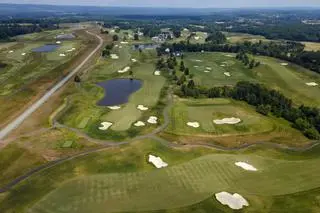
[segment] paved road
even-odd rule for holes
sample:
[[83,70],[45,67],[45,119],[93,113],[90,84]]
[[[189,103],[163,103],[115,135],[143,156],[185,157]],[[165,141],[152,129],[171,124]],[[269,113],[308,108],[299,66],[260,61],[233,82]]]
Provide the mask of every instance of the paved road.
[[77,73],[92,56],[102,47],[103,43],[103,39],[99,36],[90,32],[87,31],[87,33],[97,37],[99,40],[99,45],[81,62],[77,67],[58,83],[43,96],[38,100],[19,116],[4,128],[0,130],[0,140],[3,140],[9,133],[15,129],[43,104],[58,90]]

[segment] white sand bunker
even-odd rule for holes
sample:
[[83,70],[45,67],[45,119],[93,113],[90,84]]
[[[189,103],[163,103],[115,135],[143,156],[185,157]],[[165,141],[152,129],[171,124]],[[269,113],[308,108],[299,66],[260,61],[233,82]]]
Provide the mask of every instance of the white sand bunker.
[[111,59],[119,59],[119,56],[115,54],[110,54]]
[[224,75],[230,77],[232,75],[228,72],[224,72]]
[[197,68],[200,67],[196,65],[193,67]]
[[143,106],[145,105],[138,105],[137,108],[138,109],[142,111],[145,111],[149,109],[150,108]]
[[223,67],[227,66],[224,64],[219,65],[222,67]]
[[66,55],[62,53],[58,55],[61,57],[65,57]]
[[112,110],[118,110],[122,107],[118,106],[109,106],[108,108]]
[[56,44],[61,44],[61,41],[56,41]]
[[134,126],[138,127],[145,126],[145,123],[141,121],[136,121],[138,122],[134,123]]
[[283,66],[288,66],[288,63],[279,63]]
[[187,125],[194,128],[199,128],[200,126],[201,125],[197,122],[188,122]]
[[236,124],[242,121],[240,120],[242,119],[231,117],[233,118],[224,118],[220,120],[219,119],[215,120],[213,120],[214,123],[219,125],[224,124]]
[[308,86],[317,86],[318,84],[314,82],[310,82],[305,84]]
[[152,124],[156,124],[159,122],[157,120],[159,119],[155,116],[150,116],[148,120],[147,121],[148,123]]
[[118,73],[124,73],[129,71],[130,69],[129,65],[127,68],[126,66],[123,70],[119,70]]
[[67,52],[71,52],[75,50],[76,50],[76,48],[72,48],[68,50],[67,51]]
[[206,70],[203,72],[208,73],[211,71]]
[[135,63],[136,62],[138,61],[135,59],[131,59],[131,61]]
[[121,41],[123,42],[119,42],[122,44],[128,44],[130,42]]
[[206,67],[207,70],[212,70],[212,68],[210,67]]
[[101,130],[106,130],[114,124],[110,122],[102,122],[101,124],[102,126],[98,128]]
[[9,53],[13,53],[15,51],[11,50],[10,49]]
[[243,162],[236,162],[235,165],[244,169],[244,170],[251,171],[257,171],[257,169],[253,166],[247,163]]
[[158,70],[154,72],[154,75],[159,76],[160,76],[161,72],[161,71]]
[[201,38],[199,36],[195,36],[194,38],[195,40],[199,40]]
[[233,55],[227,54],[224,56],[229,57],[235,57]]
[[202,62],[202,60],[196,59],[198,60],[194,60],[197,62]]
[[159,157],[151,155],[149,155],[149,157],[148,162],[152,163],[155,167],[159,169],[162,168],[166,167],[169,165],[165,162]]
[[249,206],[249,204],[246,199],[244,199],[241,195],[236,193],[234,194],[233,195],[227,192],[226,192],[215,193],[215,197],[221,204],[226,205],[229,207],[229,208],[238,210],[243,208],[245,206]]
[[25,53],[20,54],[23,56],[24,56],[27,54]]

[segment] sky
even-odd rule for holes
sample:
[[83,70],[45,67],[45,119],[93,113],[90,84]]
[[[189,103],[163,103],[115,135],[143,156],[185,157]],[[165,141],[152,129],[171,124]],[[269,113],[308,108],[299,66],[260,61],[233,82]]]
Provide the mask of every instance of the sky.
[[251,7],[320,7],[320,0],[223,0],[183,0],[0,0],[0,3],[32,4],[41,4],[64,5],[81,5],[104,6],[119,6],[142,7],[173,7],[196,8],[228,8]]

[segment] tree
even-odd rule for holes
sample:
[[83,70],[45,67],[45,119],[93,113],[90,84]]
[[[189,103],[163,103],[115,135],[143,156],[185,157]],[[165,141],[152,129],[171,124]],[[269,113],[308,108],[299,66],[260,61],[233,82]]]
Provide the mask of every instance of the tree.
[[250,62],[249,67],[249,69],[253,69],[253,68],[255,64],[255,60],[253,58]]
[[129,70],[129,75],[131,76],[131,80],[132,80],[134,76],[133,75],[133,71],[131,70]]
[[184,73],[187,77],[189,74],[189,68],[185,68]]
[[311,139],[317,140],[320,139],[320,135],[318,131],[314,128],[310,128],[306,130],[305,129],[304,135],[305,133],[305,136]]
[[113,35],[113,41],[118,41],[119,40],[119,36],[117,35]]
[[121,32],[120,31],[120,28],[116,28],[115,31],[117,33]]
[[296,119],[294,123],[295,127],[296,128],[302,131],[306,131],[305,130],[310,128],[311,126],[311,125],[307,120],[302,118],[297,118],[299,119]]
[[182,60],[180,63],[180,71],[182,71],[182,73],[185,69],[184,62]]
[[271,106],[269,105],[259,105],[256,110],[258,112],[262,114],[267,116],[270,112],[271,110]]
[[80,83],[81,81],[80,77],[77,75],[74,77],[74,81],[77,83]]
[[195,88],[195,84],[193,80],[189,80],[188,84],[187,85],[188,88],[193,89]]
[[178,29],[173,31],[173,35],[177,38],[181,37],[181,31]]
[[137,40],[135,41],[139,40],[139,36],[136,32],[136,34],[134,34],[134,40]]

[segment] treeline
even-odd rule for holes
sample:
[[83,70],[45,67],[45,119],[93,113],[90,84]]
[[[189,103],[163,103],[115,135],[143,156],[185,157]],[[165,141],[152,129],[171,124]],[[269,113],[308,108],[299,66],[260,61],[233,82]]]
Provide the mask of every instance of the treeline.
[[193,44],[181,41],[183,42],[170,44],[166,43],[157,49],[159,55],[164,54],[167,48],[174,52],[199,52],[203,51],[216,52],[228,52],[237,53],[242,52],[257,55],[261,55],[273,57],[288,61],[299,65],[316,72],[320,73],[320,51],[303,51],[304,47],[301,43],[291,42],[262,42],[262,41],[255,43],[248,42],[233,44],[216,44],[211,42],[203,44]]
[[223,86],[225,87],[215,87],[208,89],[204,88],[200,88],[191,83],[182,84],[176,94],[180,96],[189,97],[187,96],[196,97],[202,96],[210,98],[232,98],[236,100],[244,101],[251,105],[255,106],[257,111],[258,112],[264,115],[271,113],[277,117],[281,117],[292,123],[294,128],[299,130],[307,137],[311,139],[320,139],[320,112],[318,108],[307,107],[303,105],[299,107],[293,107],[292,100],[287,98],[278,91],[268,89],[262,85],[243,81],[238,83],[233,87]]
[[56,25],[47,23],[43,23],[43,24],[3,24],[0,25],[0,40],[4,41],[9,40],[10,40],[10,38],[15,36],[20,35],[37,32],[41,32],[43,28],[44,29],[56,29],[60,26]]

